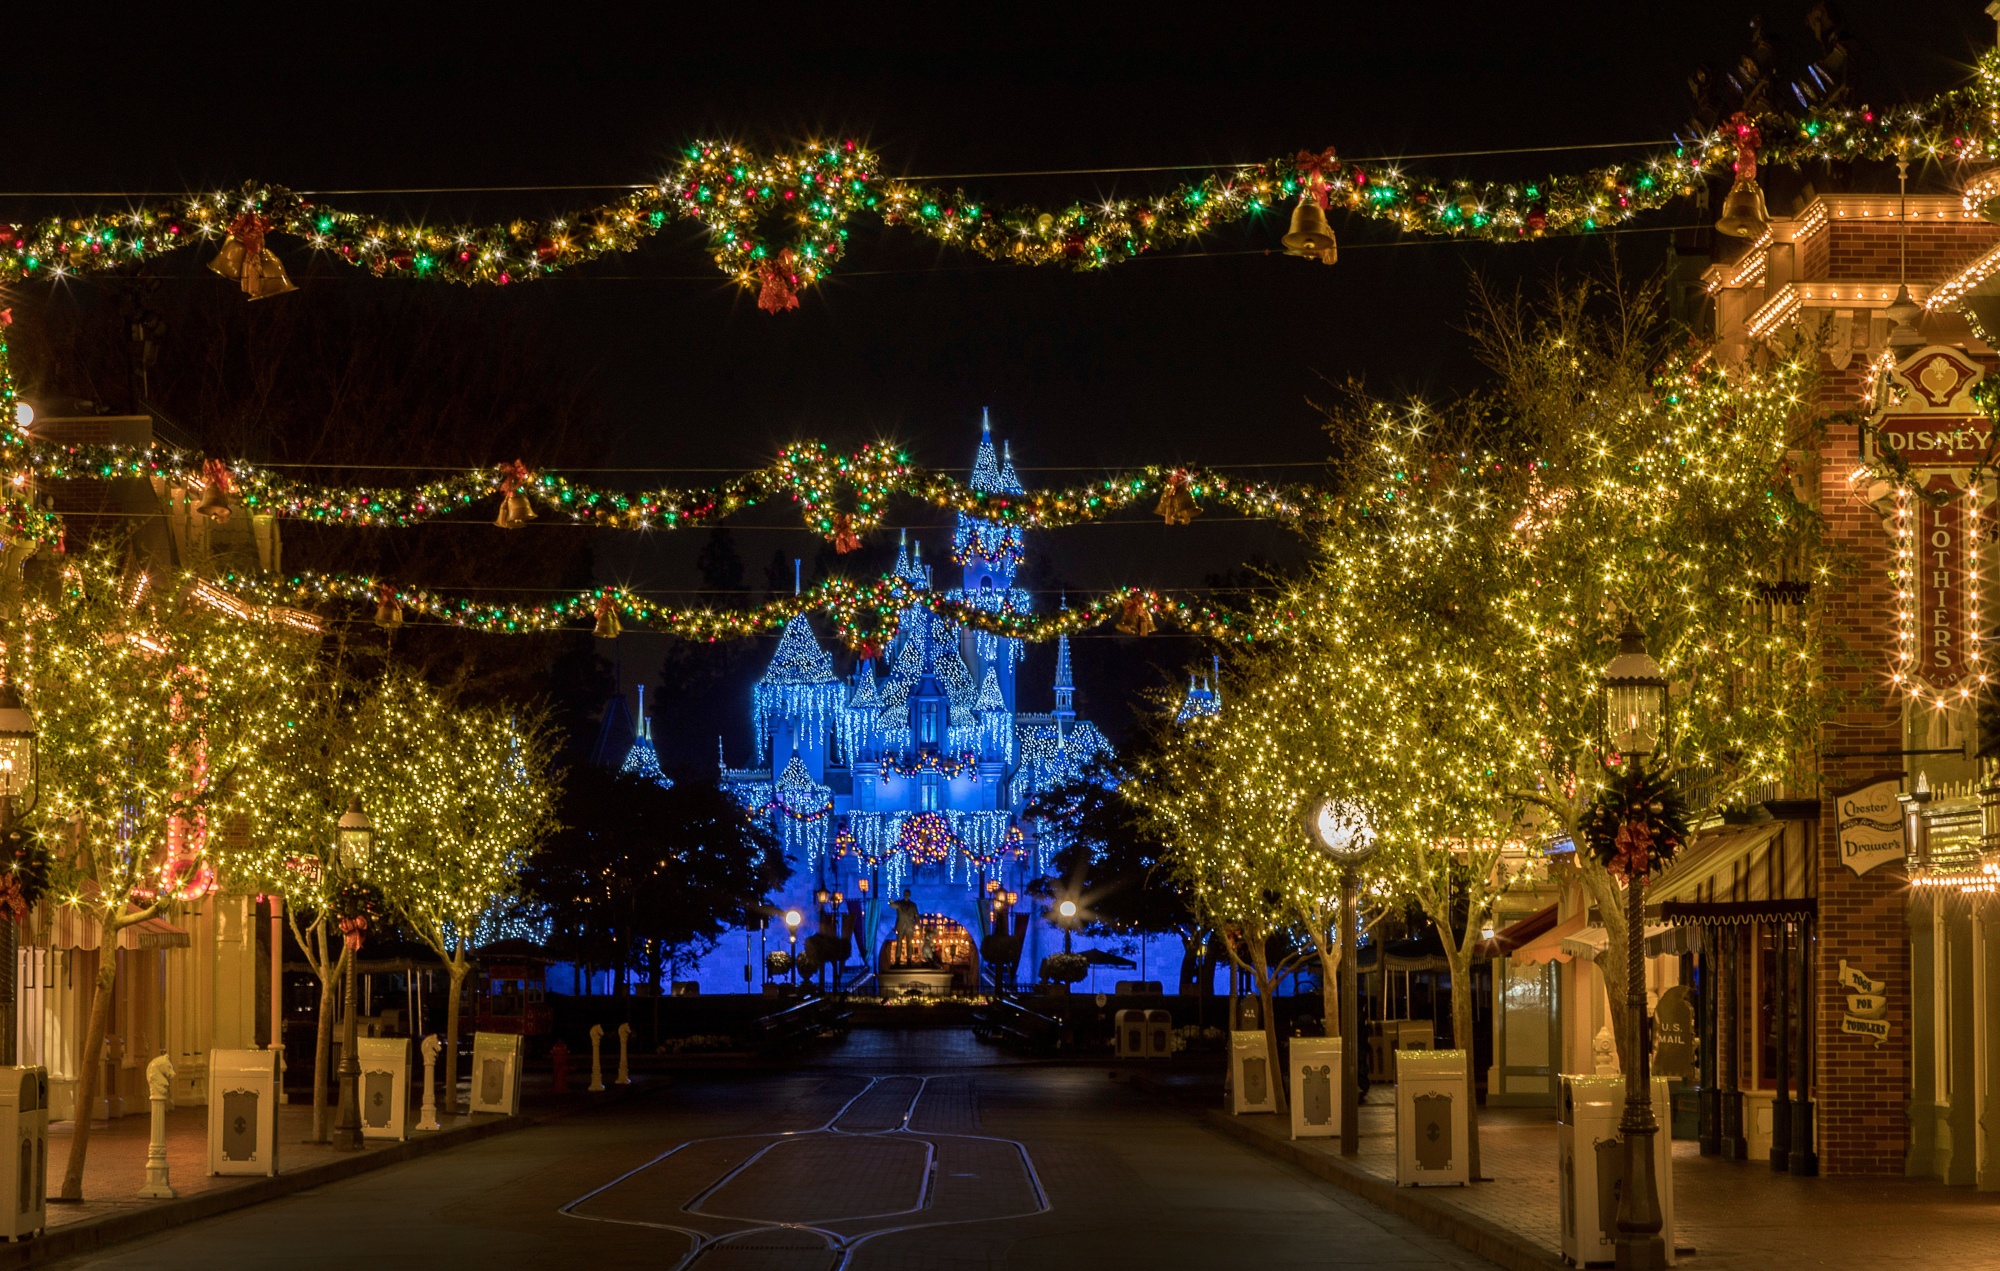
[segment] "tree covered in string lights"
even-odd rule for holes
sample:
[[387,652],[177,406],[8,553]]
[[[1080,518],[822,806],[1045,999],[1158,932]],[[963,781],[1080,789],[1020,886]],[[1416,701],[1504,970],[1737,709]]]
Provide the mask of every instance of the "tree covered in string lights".
[[[98,965],[78,1068],[77,1108],[88,1108],[96,1095],[121,932],[215,888],[209,859],[216,839],[267,821],[286,792],[276,761],[299,722],[303,686],[311,679],[318,640],[306,631],[215,606],[191,579],[120,564],[124,556],[107,548],[53,562],[29,573],[7,634],[7,661],[40,728],[41,796],[34,813],[39,837],[52,855],[49,900],[97,926]],[[78,1119],[60,1195],[79,1200],[90,1135],[87,1115]]]
[[555,825],[552,731],[540,712],[469,704],[407,672],[390,669],[357,710],[357,730],[369,743],[350,752],[351,763],[335,765],[335,782],[360,794],[376,830],[367,879],[381,889],[394,916],[438,957],[450,980],[443,1055],[446,1065],[443,1084],[449,1108],[457,1109],[457,1045],[462,985],[471,968],[471,953],[519,895],[523,866]]

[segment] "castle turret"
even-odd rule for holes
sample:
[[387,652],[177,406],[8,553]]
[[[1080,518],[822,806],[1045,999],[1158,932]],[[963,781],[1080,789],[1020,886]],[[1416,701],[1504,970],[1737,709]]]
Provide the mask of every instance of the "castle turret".
[[849,695],[834,673],[830,656],[820,647],[804,614],[798,614],[788,621],[773,659],[754,691],[754,728],[760,762],[764,755],[785,756],[795,753],[815,782],[824,779],[831,736]]
[[[958,597],[968,604],[990,611],[1025,609],[1026,598],[1014,588],[1015,576],[1024,554],[1024,532],[1017,523],[960,512],[954,536],[953,558],[963,569]],[[988,669],[994,670],[1006,709],[1015,707],[1015,667],[1022,653],[1019,640],[974,631],[969,637],[968,661],[974,674],[982,679]],[[982,412],[982,433],[969,482],[970,490],[991,496],[1024,493],[1008,452],[1004,461],[995,451],[988,412]]]

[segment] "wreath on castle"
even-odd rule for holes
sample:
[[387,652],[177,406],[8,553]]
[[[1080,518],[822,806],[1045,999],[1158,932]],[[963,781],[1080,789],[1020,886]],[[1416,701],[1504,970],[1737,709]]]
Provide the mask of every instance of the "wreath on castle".
[[1684,844],[1688,834],[1686,804],[1670,782],[1632,762],[1612,775],[1585,813],[1579,832],[1586,850],[1612,873],[1626,881],[1668,865]]

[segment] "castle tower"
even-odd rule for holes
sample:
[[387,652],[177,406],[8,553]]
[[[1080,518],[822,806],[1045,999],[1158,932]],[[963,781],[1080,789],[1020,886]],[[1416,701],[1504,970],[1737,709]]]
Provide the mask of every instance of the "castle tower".
[[[1015,576],[1024,554],[1024,532],[1018,525],[960,512],[954,536],[953,559],[963,568],[959,597],[970,605],[994,611],[1023,608],[1027,601],[1014,589]],[[988,670],[995,672],[1000,694],[1009,713],[1016,709],[1015,669],[1021,655],[1020,641],[976,631],[968,633],[968,662],[976,683],[983,681]],[[1024,494],[1009,453],[996,453],[990,430],[990,415],[983,411],[981,436],[969,483],[971,489],[982,494]]]

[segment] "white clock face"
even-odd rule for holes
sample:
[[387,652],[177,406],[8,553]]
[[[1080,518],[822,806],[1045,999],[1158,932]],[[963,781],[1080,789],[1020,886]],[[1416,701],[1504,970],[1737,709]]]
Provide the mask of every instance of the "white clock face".
[[1316,805],[1313,816],[1313,827],[1319,843],[1328,854],[1338,860],[1356,859],[1368,855],[1373,845],[1373,833],[1362,810],[1358,805],[1344,800],[1326,799]]

